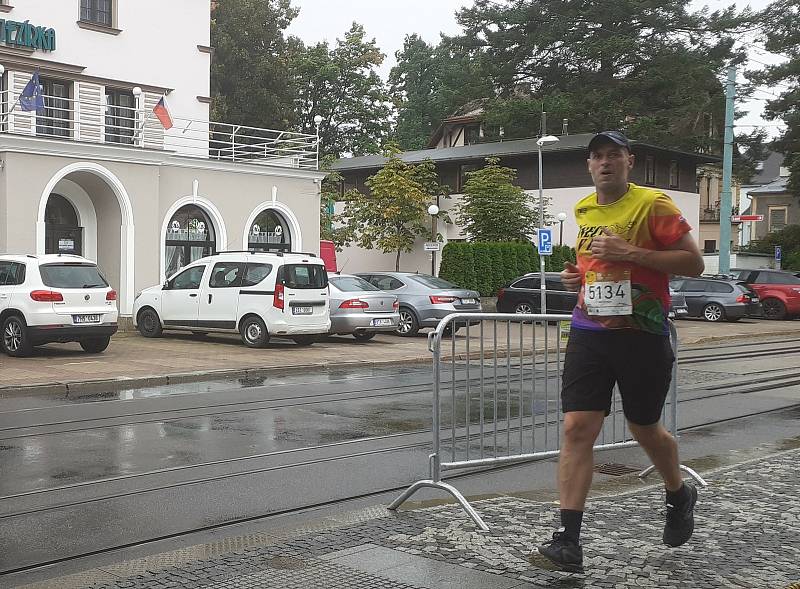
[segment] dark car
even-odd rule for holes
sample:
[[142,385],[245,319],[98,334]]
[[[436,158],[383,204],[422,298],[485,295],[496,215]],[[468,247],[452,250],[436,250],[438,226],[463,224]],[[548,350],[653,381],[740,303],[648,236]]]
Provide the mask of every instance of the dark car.
[[670,281],[670,288],[684,296],[688,310],[688,317],[704,317],[707,321],[716,322],[725,320],[735,321],[747,316],[760,316],[762,311],[758,296],[742,281],[705,278],[683,278],[679,277]]
[[753,269],[732,269],[732,271],[740,281],[745,282],[759,297],[763,306],[764,317],[768,319],[780,320],[800,315],[800,278],[790,272],[775,270]]
[[[497,294],[497,311],[504,313],[520,313],[524,314],[539,313],[541,305],[540,273],[529,273],[512,281],[509,285],[499,290]],[[561,280],[560,273],[556,272],[546,272],[545,277],[547,313],[562,313],[571,314],[577,302],[577,293],[566,290]]]

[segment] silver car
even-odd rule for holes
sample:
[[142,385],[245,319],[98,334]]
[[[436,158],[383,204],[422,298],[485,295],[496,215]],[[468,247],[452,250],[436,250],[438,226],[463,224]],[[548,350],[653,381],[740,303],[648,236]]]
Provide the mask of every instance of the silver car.
[[366,341],[374,337],[376,332],[394,332],[399,326],[398,300],[396,296],[385,292],[359,277],[350,275],[329,275],[330,295],[330,313],[331,325],[330,334],[346,335],[351,334],[359,341]]
[[441,319],[454,312],[481,312],[480,296],[478,292],[461,288],[440,278],[429,275],[403,272],[370,272],[357,274],[378,288],[396,295],[399,300],[400,322],[396,332],[402,336],[415,336],[421,328],[435,328]]

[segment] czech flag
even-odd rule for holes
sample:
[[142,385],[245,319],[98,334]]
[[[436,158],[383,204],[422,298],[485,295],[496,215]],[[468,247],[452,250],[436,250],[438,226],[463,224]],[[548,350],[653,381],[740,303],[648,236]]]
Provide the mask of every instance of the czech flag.
[[163,95],[154,108],[153,112],[161,123],[163,127],[167,130],[173,127],[173,120],[170,113],[165,101],[165,97]]

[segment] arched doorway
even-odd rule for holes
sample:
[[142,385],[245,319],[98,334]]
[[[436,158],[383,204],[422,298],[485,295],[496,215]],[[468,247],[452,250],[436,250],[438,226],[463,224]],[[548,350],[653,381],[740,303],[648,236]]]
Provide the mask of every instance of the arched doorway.
[[216,238],[214,226],[209,216],[201,207],[194,205],[185,205],[178,209],[168,221],[165,240],[165,276],[169,277],[181,268],[198,259],[216,253]]
[[263,251],[292,251],[292,237],[289,223],[280,212],[273,209],[265,209],[258,214],[248,229],[248,250]]
[[76,209],[68,199],[58,193],[51,193],[48,199],[45,210],[45,254],[66,254],[83,255],[83,229],[80,225],[80,221]]

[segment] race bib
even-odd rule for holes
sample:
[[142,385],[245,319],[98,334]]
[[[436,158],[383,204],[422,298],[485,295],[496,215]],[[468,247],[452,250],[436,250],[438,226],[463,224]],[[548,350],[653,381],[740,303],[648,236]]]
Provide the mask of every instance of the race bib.
[[605,272],[586,272],[585,281],[584,300],[588,315],[601,316],[612,316],[631,315],[633,311],[632,304],[630,270],[610,270]]

